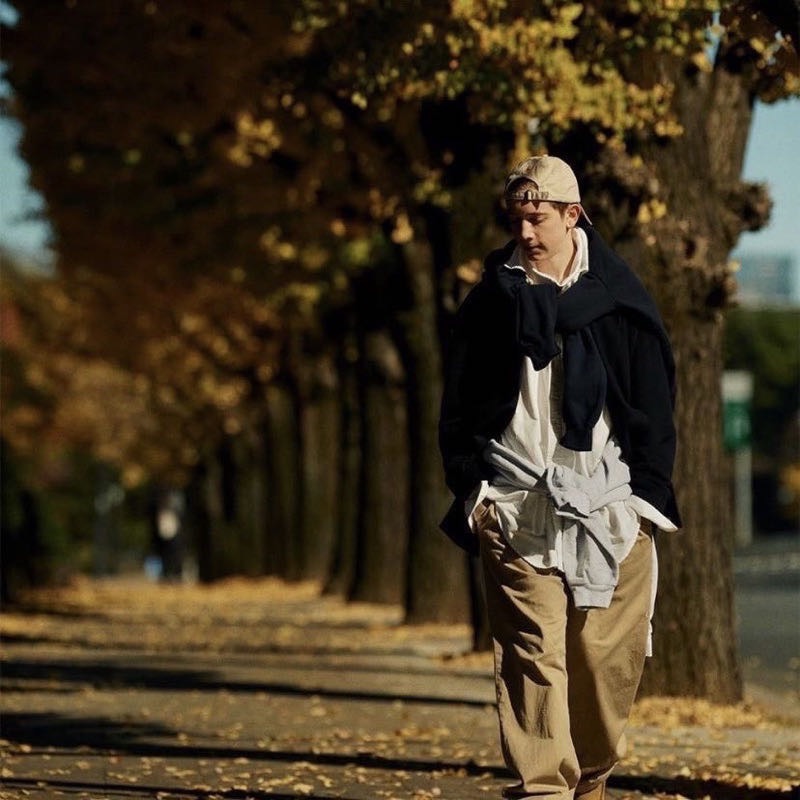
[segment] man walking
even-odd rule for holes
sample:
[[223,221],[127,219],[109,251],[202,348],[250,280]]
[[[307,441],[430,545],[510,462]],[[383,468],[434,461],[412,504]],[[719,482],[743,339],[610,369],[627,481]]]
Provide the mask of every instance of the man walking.
[[649,649],[656,576],[654,529],[674,531],[681,525],[671,480],[676,438],[673,420],[674,366],[669,343],[656,306],[636,276],[594,231],[583,209],[577,179],[567,163],[550,155],[522,160],[507,177],[503,197],[514,239],[486,259],[483,276],[459,308],[449,346],[440,424],[440,442],[447,481],[456,498],[441,526],[457,543],[481,557],[494,647],[500,737],[504,760],[518,782],[504,791],[509,798],[575,798],[602,800],[608,775],[625,751],[624,731]]

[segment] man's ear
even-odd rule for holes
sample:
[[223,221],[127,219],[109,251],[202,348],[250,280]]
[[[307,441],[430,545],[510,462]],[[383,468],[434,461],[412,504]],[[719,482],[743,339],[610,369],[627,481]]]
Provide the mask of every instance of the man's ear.
[[571,229],[576,226],[581,214],[580,206],[577,204],[570,204],[567,208],[565,217],[569,228]]

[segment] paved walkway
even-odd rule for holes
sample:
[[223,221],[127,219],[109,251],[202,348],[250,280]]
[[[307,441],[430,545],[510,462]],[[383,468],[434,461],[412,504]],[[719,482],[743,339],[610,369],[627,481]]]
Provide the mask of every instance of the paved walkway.
[[[3,613],[1,798],[150,798],[172,800],[339,798],[346,800],[475,800],[498,797],[507,779],[498,750],[490,665],[485,655],[462,657],[469,633],[461,627],[406,628],[398,624],[398,610],[371,606],[344,606],[331,598],[319,598],[311,585],[290,587],[269,581],[235,582],[214,588],[158,587],[140,582],[111,581],[38,597],[25,612]],[[611,798],[714,798],[747,800],[800,797],[800,720],[794,697],[785,694],[770,713],[751,705],[716,707],[697,702],[653,699],[639,703],[631,730],[632,750],[611,781]],[[787,713],[777,722],[775,708]]]

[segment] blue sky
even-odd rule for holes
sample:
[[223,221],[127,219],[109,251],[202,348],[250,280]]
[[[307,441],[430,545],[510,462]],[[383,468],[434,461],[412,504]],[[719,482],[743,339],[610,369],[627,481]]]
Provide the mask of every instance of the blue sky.
[[743,254],[751,253],[790,254],[793,258],[796,269],[800,270],[800,99],[794,99],[769,106],[757,106],[748,144],[743,174],[746,179],[766,182],[770,188],[773,200],[773,208],[770,222],[766,228],[755,233],[746,233],[741,236],[735,252]]
[[[800,270],[800,99],[793,99],[770,106],[758,105],[748,144],[744,172],[745,179],[767,182],[770,187],[774,203],[771,221],[765,229],[756,233],[743,234],[733,256],[752,254],[788,254],[793,257],[795,269]],[[0,244],[33,255],[42,255],[47,237],[47,225],[40,219],[33,219],[41,209],[41,200],[29,190],[27,165],[17,156],[18,126],[11,120],[0,116]]]
[[0,117],[0,243],[5,247],[33,255],[37,254],[44,248],[48,230],[46,222],[38,218],[42,207],[41,199],[28,187],[28,169],[26,163],[17,156],[17,144],[19,137],[19,126],[13,121],[5,117]]

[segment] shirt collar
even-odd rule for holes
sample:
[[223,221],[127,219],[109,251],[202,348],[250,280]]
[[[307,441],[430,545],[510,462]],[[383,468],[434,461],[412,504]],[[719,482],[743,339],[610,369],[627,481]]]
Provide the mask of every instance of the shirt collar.
[[575,227],[572,231],[573,241],[576,247],[576,251],[572,269],[568,275],[560,282],[530,266],[518,245],[503,266],[513,270],[522,270],[526,275],[528,282],[534,284],[540,284],[548,282],[553,283],[562,290],[569,288],[579,279],[581,275],[589,270],[588,239],[585,231],[579,227]]

